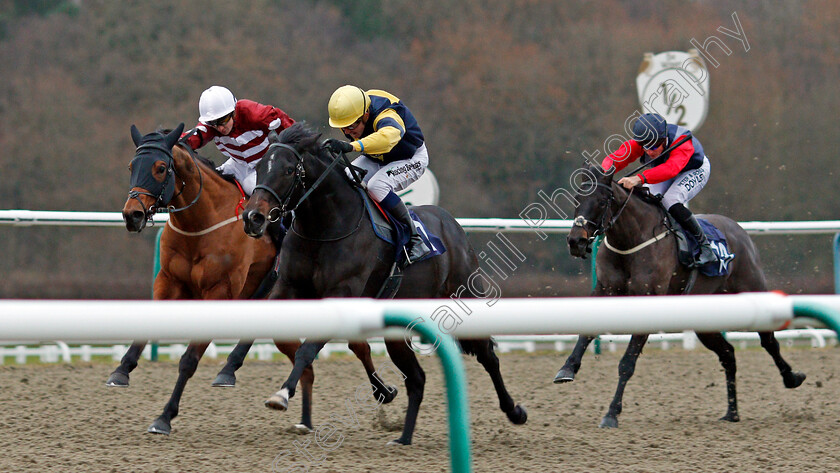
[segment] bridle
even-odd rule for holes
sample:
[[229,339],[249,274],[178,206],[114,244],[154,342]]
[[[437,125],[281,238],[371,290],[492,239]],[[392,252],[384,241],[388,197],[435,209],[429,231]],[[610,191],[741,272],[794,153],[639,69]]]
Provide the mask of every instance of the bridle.
[[[306,172],[303,163],[303,158],[298,150],[294,147],[285,143],[274,143],[269,146],[267,153],[269,159],[273,159],[274,155],[273,149],[282,148],[290,150],[297,160],[293,173],[293,183],[281,198],[275,190],[265,185],[259,184],[254,187],[254,193],[258,189],[262,189],[268,193],[277,201],[278,205],[270,209],[267,216],[269,221],[273,223],[291,213],[295,211],[328,176],[331,169],[339,163],[340,159],[334,159],[307,191],[305,180]],[[306,191],[295,204],[291,209],[289,205],[298,188]]]
[[[173,199],[181,195],[186,187],[186,182],[181,178],[181,189],[175,194],[175,178],[179,177],[174,167],[174,160],[171,149],[157,141],[142,144],[137,147],[132,163],[150,151],[163,153],[167,165],[166,176],[162,182],[158,182],[151,177],[151,171],[148,176],[142,176],[143,182],[137,182],[137,175],[132,175],[132,189],[128,193],[128,198],[137,200],[143,209],[146,220],[153,224],[153,216],[157,213],[158,209],[166,207],[169,213],[176,213],[188,209],[198,201],[203,189],[203,177],[200,167],[196,161],[195,151],[183,142],[186,137],[178,142],[190,155],[199,174],[199,189],[194,199],[184,207],[177,208],[168,205]],[[155,202],[147,209],[140,198],[141,194],[153,198]],[[136,190],[137,187],[150,190]]]
[[627,198],[616,213],[605,223],[607,219],[607,214],[611,212],[612,205],[616,200],[612,186],[597,181],[596,186],[608,190],[608,196],[607,207],[602,214],[598,222],[596,223],[587,219],[582,215],[578,215],[573,222],[573,227],[579,227],[583,228],[587,225],[593,226],[595,230],[587,240],[587,251],[598,236],[606,233],[615,223],[631,199],[635,187],[629,191]]

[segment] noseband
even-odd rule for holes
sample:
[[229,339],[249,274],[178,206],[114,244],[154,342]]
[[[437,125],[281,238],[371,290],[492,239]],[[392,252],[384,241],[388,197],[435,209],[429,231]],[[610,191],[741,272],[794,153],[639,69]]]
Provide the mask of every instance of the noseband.
[[615,223],[629,202],[635,187],[629,191],[627,198],[612,218],[605,224],[606,218],[612,203],[616,201],[612,186],[599,182],[596,185],[609,191],[607,204],[608,209],[603,212],[597,224],[587,219],[582,215],[577,216],[573,222],[573,227],[579,227],[583,228],[587,225],[595,226],[595,230],[587,240],[587,250],[597,237],[607,232]]
[[[178,141],[190,155],[199,174],[199,189],[195,198],[186,206],[179,208],[168,206],[170,201],[182,194],[187,184],[182,180],[182,186],[178,193],[174,195],[174,182],[170,183],[170,179],[177,176],[174,166],[174,158],[170,149],[158,142],[144,143],[137,147],[133,160],[138,158],[145,151],[157,151],[163,153],[167,164],[166,176],[163,181],[155,185],[151,192],[142,190],[129,190],[128,199],[136,199],[143,209],[147,221],[153,223],[153,217],[159,208],[167,207],[168,213],[176,213],[187,209],[197,202],[203,189],[203,177],[200,166],[196,162],[195,151],[184,142],[185,138]],[[141,194],[154,198],[154,203],[147,209],[140,198]],[[133,187],[139,187],[137,182],[132,182]]]
[[[144,188],[149,188],[151,192],[144,190],[129,190],[128,195],[129,199],[136,199],[142,208],[147,221],[151,221],[158,208],[163,207],[171,200],[174,189],[174,183],[169,183],[175,174],[173,163],[173,158],[170,149],[157,142],[144,143],[137,147],[133,161],[139,158],[147,151],[163,153],[167,164],[166,176],[162,182],[158,183],[151,177],[151,170],[149,177],[145,178],[146,181],[153,182],[154,185],[150,185],[143,182],[134,182],[137,180],[132,177],[132,183],[133,187],[141,187],[136,184],[142,184]],[[149,196],[154,200],[153,204],[147,209],[140,198],[141,195]],[[169,191],[170,186],[173,188]],[[165,196],[169,193],[169,197]]]

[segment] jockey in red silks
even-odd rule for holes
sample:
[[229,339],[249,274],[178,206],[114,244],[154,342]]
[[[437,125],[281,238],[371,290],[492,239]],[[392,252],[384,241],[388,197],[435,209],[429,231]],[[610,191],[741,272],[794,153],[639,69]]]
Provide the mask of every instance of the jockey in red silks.
[[[663,205],[685,230],[689,232],[700,244],[701,251],[696,260],[698,266],[718,260],[707,238],[693,214],[686,205],[706,184],[709,178],[710,164],[700,143],[687,128],[667,123],[661,115],[653,113],[647,113],[638,118],[633,127],[633,139],[624,142],[617,151],[606,157],[602,163],[603,170],[608,170],[614,165],[617,172],[640,158],[642,163],[654,162],[651,167],[640,173],[620,179],[617,183],[630,190],[641,183],[648,188],[652,194],[661,194]],[[679,144],[666,153],[664,152],[675,144]]]
[[[296,122],[279,108],[247,100],[237,100],[229,89],[219,86],[212,86],[201,94],[199,101],[199,122],[194,129],[185,132],[186,143],[195,151],[212,141],[223,156],[229,159],[216,169],[223,174],[233,176],[240,185],[245,195],[250,197],[256,185],[256,166],[269,147],[268,133],[272,131],[280,131],[289,127]],[[282,224],[270,225],[268,230],[278,250],[286,231]]]

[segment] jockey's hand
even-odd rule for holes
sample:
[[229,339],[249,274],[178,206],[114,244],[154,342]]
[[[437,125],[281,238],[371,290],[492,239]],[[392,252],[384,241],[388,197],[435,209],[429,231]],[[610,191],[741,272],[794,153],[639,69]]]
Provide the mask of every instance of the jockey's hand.
[[624,177],[617,182],[624,187],[629,190],[638,185],[642,183],[642,179],[636,175],[632,176]]
[[347,153],[353,151],[353,147],[351,143],[340,140],[334,139],[329,139],[325,141],[324,145],[329,148],[332,152],[337,153]]

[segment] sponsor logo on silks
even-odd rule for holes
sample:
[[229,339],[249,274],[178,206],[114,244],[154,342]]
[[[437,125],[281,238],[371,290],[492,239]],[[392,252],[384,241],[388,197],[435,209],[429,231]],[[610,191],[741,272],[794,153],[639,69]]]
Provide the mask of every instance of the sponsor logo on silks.
[[734,259],[735,255],[729,252],[726,245],[719,241],[711,241],[710,243],[715,253],[717,253],[720,262],[719,271],[722,275],[728,272],[728,264]]
[[408,163],[402,166],[389,169],[385,174],[389,176],[393,176],[406,173],[408,171],[420,169],[422,165],[418,161],[413,163]]

